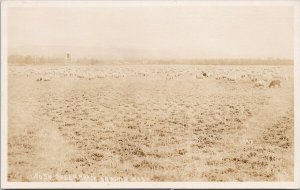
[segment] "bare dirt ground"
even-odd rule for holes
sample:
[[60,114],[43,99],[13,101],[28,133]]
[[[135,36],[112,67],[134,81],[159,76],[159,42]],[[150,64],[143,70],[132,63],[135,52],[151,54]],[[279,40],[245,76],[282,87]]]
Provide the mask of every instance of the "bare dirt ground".
[[[79,66],[10,66],[8,82],[8,133],[8,181],[101,181],[106,177],[110,177],[114,180],[119,179],[154,181],[293,181],[294,118],[293,107],[293,67],[289,66],[93,66],[89,67]],[[281,81],[281,87],[268,88],[268,83],[275,78]],[[267,81],[266,85],[256,85],[259,80]],[[209,77],[203,77],[203,72],[207,73]]]

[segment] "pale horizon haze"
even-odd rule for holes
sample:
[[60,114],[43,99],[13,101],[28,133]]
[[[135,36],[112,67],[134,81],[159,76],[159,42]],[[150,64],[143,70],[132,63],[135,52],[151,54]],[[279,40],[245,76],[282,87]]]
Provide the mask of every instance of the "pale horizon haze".
[[62,56],[69,51],[73,57],[114,58],[198,58],[280,58],[293,59],[293,7],[284,6],[272,6],[268,7],[250,6],[239,7],[235,6],[188,6],[180,7],[174,6],[170,7],[80,7],[60,8],[40,7],[34,8],[28,7],[8,8],[7,28],[8,40],[8,54],[24,54],[48,56]]

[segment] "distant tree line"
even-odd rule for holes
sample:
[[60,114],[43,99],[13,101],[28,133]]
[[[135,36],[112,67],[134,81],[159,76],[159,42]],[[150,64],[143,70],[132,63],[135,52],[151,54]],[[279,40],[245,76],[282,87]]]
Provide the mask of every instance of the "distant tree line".
[[8,56],[8,63],[11,64],[26,64],[24,65],[31,64],[45,64],[49,63],[52,64],[56,63],[57,64],[64,63],[64,58],[59,58],[47,57],[39,56],[21,55],[12,55]]
[[[26,65],[30,65],[51,64],[65,64],[65,58],[59,57],[49,57],[39,56],[21,55],[12,55],[8,56],[8,64]],[[71,63],[76,64],[107,64],[118,63],[121,61],[115,60],[106,60],[90,58],[80,58],[76,59],[72,59]]]
[[181,64],[200,65],[290,65],[294,64],[293,60],[289,59],[274,59],[270,58],[266,59],[252,59],[248,58],[250,59],[168,59],[154,60],[150,60],[146,63],[149,64]]
[[[290,59],[275,59],[271,58],[265,59],[210,59],[133,59],[129,60],[119,59],[106,59],[84,58],[77,58],[79,59],[74,59],[70,62],[73,64],[89,65],[100,64],[117,64],[121,65],[132,64],[174,64],[200,65],[292,65],[294,62]],[[31,55],[9,55],[8,58],[8,63],[11,64],[29,65],[30,64],[65,64],[65,58],[57,57],[29,56]]]

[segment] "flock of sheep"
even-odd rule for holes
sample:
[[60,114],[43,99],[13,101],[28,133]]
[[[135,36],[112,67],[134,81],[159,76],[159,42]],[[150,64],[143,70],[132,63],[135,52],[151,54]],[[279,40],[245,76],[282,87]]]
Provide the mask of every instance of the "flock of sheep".
[[28,77],[32,76],[36,77],[36,81],[49,81],[55,78],[72,77],[91,80],[95,79],[114,78],[137,77],[162,77],[166,80],[172,80],[185,77],[201,80],[205,80],[210,79],[235,82],[246,81],[252,82],[254,87],[260,88],[265,87],[280,87],[281,81],[293,79],[289,72],[290,68],[283,66],[228,66],[230,65],[222,66],[208,66],[186,65],[128,65],[124,66],[92,66],[88,67],[80,66],[63,66],[41,67],[37,66],[27,67],[10,67],[10,75],[23,75]]

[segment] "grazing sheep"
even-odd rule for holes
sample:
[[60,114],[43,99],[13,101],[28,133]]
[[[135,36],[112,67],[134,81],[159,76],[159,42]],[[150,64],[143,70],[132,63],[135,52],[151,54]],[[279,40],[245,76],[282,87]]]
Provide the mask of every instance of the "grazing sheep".
[[226,77],[228,81],[236,82],[237,81],[236,77],[230,76],[228,76]]
[[50,81],[50,78],[44,78],[43,81]]
[[266,81],[262,80],[258,80],[260,81],[256,81],[255,85],[253,86],[258,87],[265,87],[266,85]]
[[181,73],[177,73],[176,76],[177,77],[179,77],[184,74]]
[[275,80],[271,81],[268,87],[269,87],[269,88],[278,86],[278,87],[282,86],[280,84],[280,80]]
[[196,79],[203,79],[203,76],[201,75],[196,75]]
[[256,78],[251,78],[252,83],[253,82],[257,82],[259,80]]
[[167,73],[166,79],[169,80],[173,79],[174,77],[174,75],[168,74]]
[[35,81],[39,81],[38,82],[43,80],[42,77],[40,77]]
[[225,76],[218,76],[214,78],[217,80],[220,80],[228,78]]

